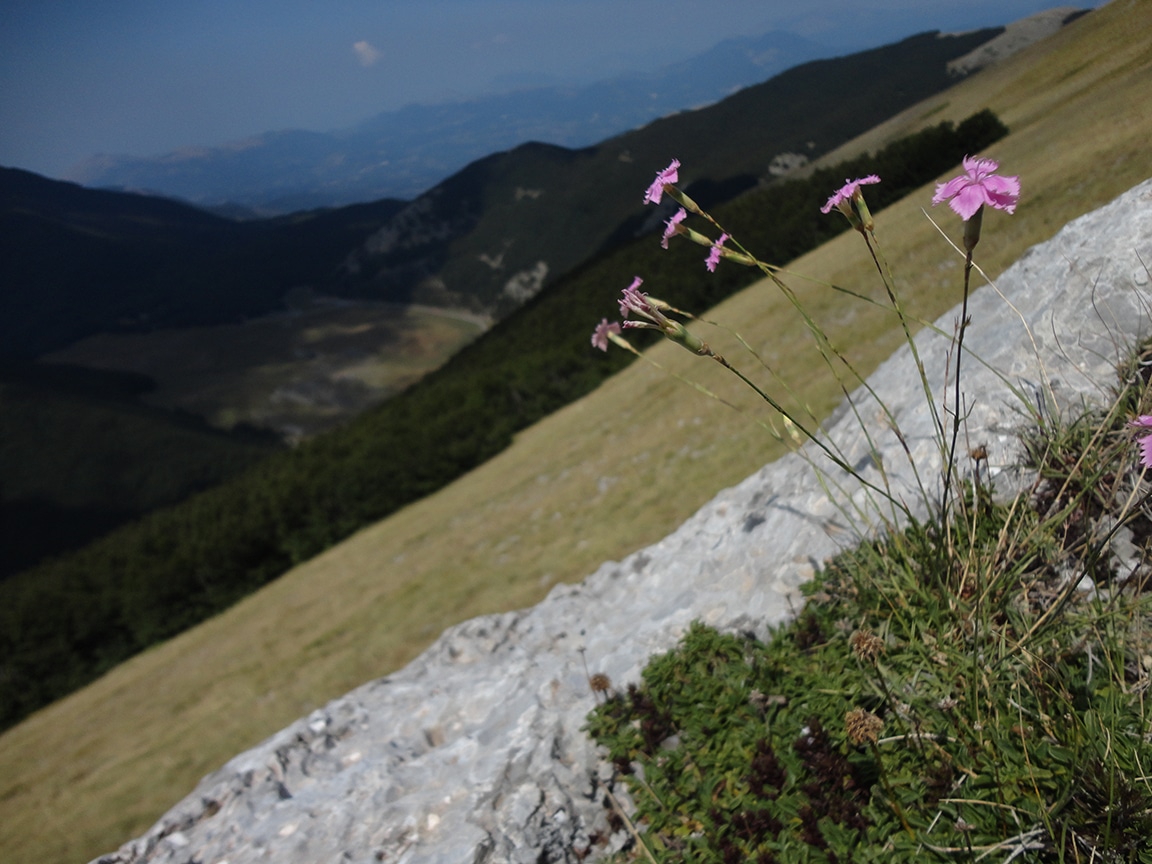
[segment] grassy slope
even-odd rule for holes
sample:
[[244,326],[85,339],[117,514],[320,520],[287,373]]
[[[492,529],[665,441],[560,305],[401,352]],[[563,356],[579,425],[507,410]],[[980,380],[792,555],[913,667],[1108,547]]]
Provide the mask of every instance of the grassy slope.
[[[515,445],[477,471],[291,572],[215,619],[122,665],[93,685],[38,713],[0,738],[0,844],[11,861],[82,862],[136,834],[191,788],[200,776],[312,708],[411,659],[446,626],[470,616],[535,603],[553,582],[578,580],[605,559],[618,558],[665,535],[719,489],[746,476],[778,452],[760,428],[639,363],[594,392],[520,435]],[[1014,132],[989,153],[1022,178],[1025,196],[1015,216],[988,216],[978,259],[993,274],[1064,224],[1152,174],[1145,142],[1152,136],[1152,120],[1133,111],[1152,90],[1152,63],[1141,35],[1152,26],[1152,2],[1115,0],[1055,37],[923,104],[873,135],[890,136],[989,106]],[[920,212],[932,193],[928,187],[883,214],[878,230],[911,308],[928,318],[957,302],[959,269]],[[809,359],[806,341],[773,290],[755,286],[723,304],[714,317],[739,322],[743,333],[773,357],[821,415],[837,402],[836,391]],[[821,320],[839,319],[833,329],[863,371],[874,367],[900,342],[891,322],[819,289],[794,282]],[[794,264],[797,271],[877,293],[854,235],[845,235]],[[736,392],[712,367],[666,344],[651,356],[728,392]],[[736,357],[725,339],[706,337]]]
[[132,372],[152,379],[158,386],[144,398],[148,404],[191,412],[217,427],[230,428],[239,423],[277,430],[281,435],[312,435],[340,424],[414,383],[484,331],[484,318],[432,307],[344,302],[337,305],[324,303],[289,314],[272,314],[237,323],[136,333],[101,333],[41,357],[42,361]]

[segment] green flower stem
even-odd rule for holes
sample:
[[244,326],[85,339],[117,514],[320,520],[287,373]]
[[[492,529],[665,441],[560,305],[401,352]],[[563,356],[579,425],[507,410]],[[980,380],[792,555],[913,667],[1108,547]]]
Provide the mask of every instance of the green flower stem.
[[895,500],[888,491],[880,488],[859,476],[852,466],[830,448],[825,442],[815,435],[803,424],[795,419],[785,408],[738,369],[730,364],[722,355],[712,353],[712,358],[739,378],[767,403],[790,422],[806,437],[817,445],[831,460],[839,468],[856,476],[861,484],[888,499],[911,520],[911,514],[903,503]]
[[920,734],[913,723],[904,719],[897,710],[898,703],[888,686],[884,672],[879,663],[874,661],[873,666],[880,689],[884,698],[891,709],[892,713],[906,730],[906,739],[914,741],[914,746],[923,756],[923,744],[920,738]]
[[968,304],[970,289],[970,276],[973,266],[971,248],[966,253],[964,277],[962,309],[956,341],[953,417],[941,507],[941,523],[947,532],[949,528],[948,516],[950,495],[955,463],[955,455],[961,421],[960,401],[961,397],[961,365],[964,334],[969,323],[968,312]]
[[[926,400],[941,444],[944,438],[943,426],[935,407],[935,402],[923,363],[908,324],[908,320],[895,292],[894,282],[885,259],[883,265],[878,254],[879,245],[873,231],[863,235],[870,254],[880,276],[893,309],[897,315],[916,366]],[[917,471],[917,480],[922,490],[923,486]],[[914,471],[916,471],[916,465],[908,456]]]
[[879,776],[886,793],[889,805],[912,840],[916,841],[916,834],[910,825],[900,806],[883,765],[877,744],[873,741],[869,741],[876,764]]
[[[816,341],[822,357],[836,379],[864,435],[871,454],[877,450],[868,428],[847,388],[836,373],[832,358],[839,360],[852,376],[878,404],[888,420],[888,425],[898,436],[907,453],[907,447],[895,418],[867,380],[854,367],[843,354],[833,346],[825,333],[807,311],[790,287],[776,275],[775,268],[759,259],[741,244],[738,239],[729,235],[729,240],[734,248],[747,257],[768,277],[785,296],[799,314]],[[906,518],[911,518],[911,514],[906,505],[897,499],[888,485],[887,473],[882,464],[876,464],[885,485],[883,489],[865,481],[841,458],[832,456],[837,465],[857,477],[861,483],[879,494]],[[706,219],[718,230],[727,235],[722,226],[708,213],[700,211],[700,215]],[[767,399],[762,391],[741,375],[742,379]],[[794,422],[796,421],[770,400],[770,404]],[[831,455],[831,450],[822,443],[821,448]],[[921,483],[921,495],[926,494]],[[917,472],[916,477],[918,484],[920,480]],[[809,433],[805,433],[811,438],[816,439]]]

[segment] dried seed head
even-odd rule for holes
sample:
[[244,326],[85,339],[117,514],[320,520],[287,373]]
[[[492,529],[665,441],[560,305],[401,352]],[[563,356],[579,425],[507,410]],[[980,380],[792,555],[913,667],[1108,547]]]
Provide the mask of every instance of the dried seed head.
[[608,692],[611,688],[611,683],[610,678],[605,674],[601,673],[597,673],[590,676],[589,681],[589,685],[593,692]]
[[864,662],[871,663],[884,651],[884,641],[867,629],[854,631],[849,638],[852,649],[858,658]]
[[854,708],[845,714],[845,725],[848,738],[855,744],[860,744],[867,742],[874,744],[877,742],[879,733],[883,727],[883,721],[872,713],[859,708]]

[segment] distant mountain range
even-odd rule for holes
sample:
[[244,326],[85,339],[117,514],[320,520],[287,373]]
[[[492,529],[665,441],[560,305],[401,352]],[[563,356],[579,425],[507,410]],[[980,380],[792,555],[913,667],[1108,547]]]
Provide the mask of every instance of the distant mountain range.
[[292,130],[271,132],[214,147],[191,147],[154,157],[96,156],[72,168],[68,178],[88,186],[173,196],[236,216],[266,215],[387,198],[412,199],[478,158],[534,140],[567,147],[583,147],[677,111],[716,102],[743,87],[759,83],[794,65],[844,52],[782,31],[725,41],[702,54],[652,74],[621,77],[581,87],[543,87],[452,103],[410,106],[380,114],[350,129],[327,133]]
[[[43,365],[34,359],[100,332],[138,332],[230,323],[283,310],[293,288],[317,295],[463,308],[499,319],[511,319],[540,292],[605,252],[659,227],[666,212],[642,205],[640,192],[673,156],[683,159],[682,183],[703,205],[712,206],[775,179],[782,170],[821,154],[953,81],[946,65],[998,35],[992,30],[958,36],[927,34],[842,58],[811,61],[700,110],[680,112],[582,150],[533,143],[477,160],[410,202],[393,199],[240,222],[167,198],[91,189],[0,167],[0,387],[7,405],[0,463],[0,505],[6,528],[0,575],[35,561],[46,550],[64,551],[127,519],[228,477],[275,446],[272,439],[210,431],[196,418],[171,415],[138,402],[151,382]],[[130,496],[103,475],[153,478]]]
[[[649,74],[623,76],[579,87],[536,87],[488,97],[430,105],[412,105],[377,115],[351,128],[326,133],[298,130],[271,131],[217,146],[192,146],[149,158],[99,154],[73,167],[67,177],[86,186],[179,198],[231,218],[250,219],[387,198],[411,200],[477,159],[533,141],[569,148],[582,148],[676,112],[704,107],[806,61],[843,55],[847,50],[820,44],[788,32],[776,31],[759,36],[725,40],[704,53]],[[1068,6],[1045,10],[1000,29],[1000,37],[952,61],[948,73],[958,76],[971,73],[1057,30],[1085,11]]]
[[677,113],[580,150],[531,143],[479,159],[410,202],[391,200],[243,222],[222,218],[174,201],[147,196],[86,189],[14,169],[0,169],[0,337],[0,354],[32,358],[94,333],[225,323],[278,310],[288,290],[303,286],[330,296],[460,308],[502,318],[591,255],[659,226],[667,214],[643,206],[637,192],[674,156],[684,161],[681,182],[703,205],[715,204],[772,179],[784,168],[816,157],[956,80],[946,66],[1003,32],[998,28],[959,35],[923,34],[887,46],[842,57],[807,62],[702,109]]
[[[411,201],[389,200],[238,222],[171,199],[90,189],[14,169],[0,171],[0,356],[12,359],[0,388],[8,395],[28,393],[25,430],[41,422],[30,408],[51,405],[73,431],[89,428],[136,429],[131,436],[161,442],[147,454],[137,448],[147,475],[171,478],[168,488],[135,504],[118,492],[103,507],[96,498],[75,501],[50,489],[79,489],[92,466],[127,464],[115,445],[87,432],[63,449],[30,432],[0,474],[0,504],[8,508],[5,520],[32,538],[32,523],[69,525],[73,541],[224,476],[204,474],[202,464],[238,467],[271,445],[269,441],[227,440],[181,418],[142,408],[85,380],[83,400],[51,391],[65,372],[45,377],[31,360],[99,332],[134,332],[230,323],[283,310],[288,293],[304,287],[316,295],[462,308],[506,320],[543,290],[599,255],[659,227],[667,212],[642,205],[639,192],[674,155],[683,161],[682,185],[706,207],[775,181],[780,172],[822,154],[955,80],[946,67],[1002,32],[997,29],[956,36],[923,34],[898,43],[840,58],[810,61],[700,110],[679,112],[582,150],[532,143],[479,159]],[[17,474],[41,458],[56,466],[78,466],[82,476],[39,486],[18,483]],[[54,549],[70,545],[52,534]],[[34,560],[35,550],[29,546],[21,560]]]
[[[0,388],[8,401],[0,492],[9,555],[0,564],[0,573],[32,562],[47,549],[62,551],[158,504],[167,504],[231,474],[272,448],[273,440],[215,433],[194,418],[175,416],[138,403],[150,381],[134,381],[124,394],[120,377],[42,365],[34,359],[100,332],[135,332],[230,323],[283,310],[293,288],[319,295],[463,308],[504,319],[585,262],[661,225],[665,212],[642,206],[640,191],[673,156],[683,159],[682,182],[707,207],[774,180],[778,171],[826,151],[952,82],[945,66],[1001,32],[991,30],[962,36],[925,35],[846,57],[809,62],[698,111],[681,112],[582,150],[533,143],[479,159],[409,203],[394,199],[239,222],[166,198],[82,188],[15,169],[0,169]],[[118,475],[163,479],[132,498],[101,475],[113,466]],[[59,439],[37,433],[40,427],[57,429]],[[126,451],[116,437],[122,435],[134,442]]]

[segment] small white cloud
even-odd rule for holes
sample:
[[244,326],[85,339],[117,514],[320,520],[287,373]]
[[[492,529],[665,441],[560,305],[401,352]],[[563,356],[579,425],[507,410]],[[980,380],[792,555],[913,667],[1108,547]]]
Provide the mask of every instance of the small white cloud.
[[366,40],[362,40],[357,42],[352,46],[357,55],[362,66],[369,67],[373,65],[380,59],[381,55],[380,51],[373,46]]

